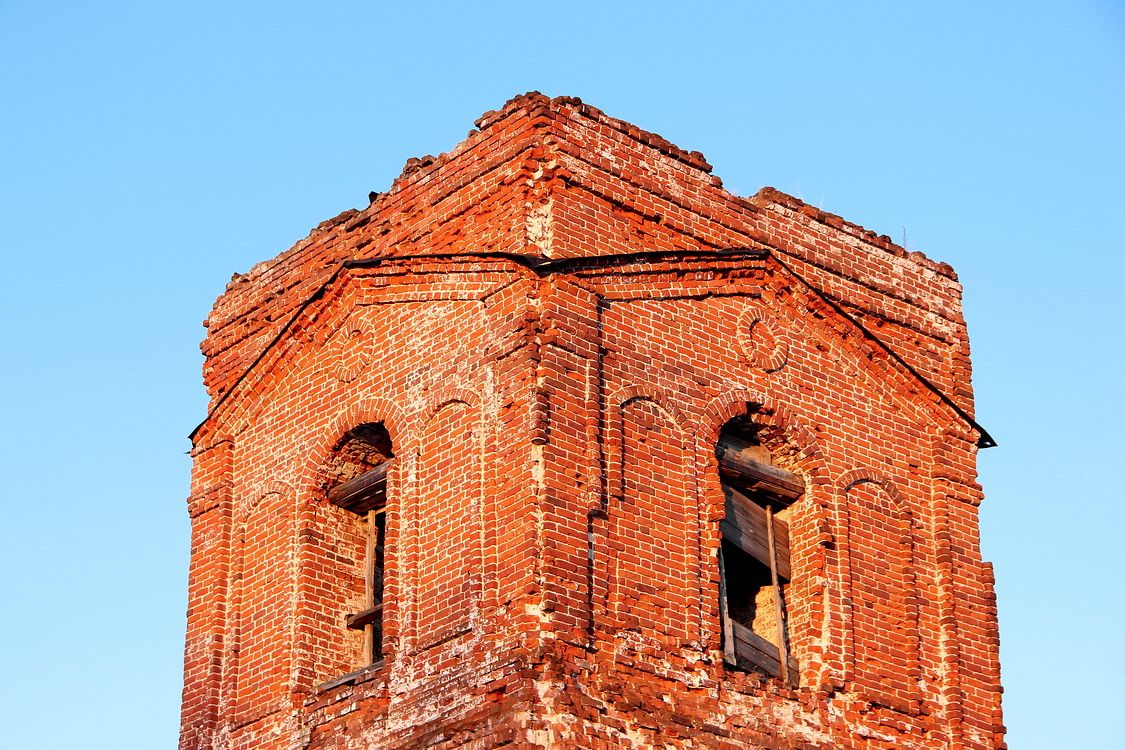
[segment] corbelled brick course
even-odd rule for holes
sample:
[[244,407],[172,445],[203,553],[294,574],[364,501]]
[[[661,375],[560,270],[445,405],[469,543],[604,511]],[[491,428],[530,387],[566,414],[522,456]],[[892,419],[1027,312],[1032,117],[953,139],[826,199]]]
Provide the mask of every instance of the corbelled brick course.
[[[482,117],[464,142],[445,155],[412,160],[388,192],[321,225],[289,251],[234,278],[207,321],[205,381],[212,398],[207,420],[193,433],[192,550],[181,747],[186,749],[463,747],[1004,748],[992,571],[979,557],[975,452],[991,440],[974,421],[967,336],[953,270],[768,187],[749,200],[726,193],[704,158],[572,99],[527,94]],[[733,420],[750,421],[775,465],[802,478],[807,491],[785,511],[793,575],[786,589],[789,643],[798,671],[790,682],[724,664],[717,555],[725,510],[715,451],[721,429]],[[387,483],[381,662],[365,667],[361,637],[343,619],[365,606],[363,519],[328,502],[325,490],[338,479],[343,441],[361,424],[385,427],[394,455]]]

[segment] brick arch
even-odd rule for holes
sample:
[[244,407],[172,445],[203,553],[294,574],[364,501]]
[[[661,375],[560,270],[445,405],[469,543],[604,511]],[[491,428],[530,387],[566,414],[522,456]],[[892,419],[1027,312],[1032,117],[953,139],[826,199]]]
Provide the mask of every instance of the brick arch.
[[816,436],[799,418],[793,415],[792,409],[770,396],[745,388],[738,388],[711,399],[703,408],[703,420],[700,432],[702,439],[712,443],[718,440],[722,426],[736,417],[753,413],[756,422],[769,428],[769,437],[779,434],[784,436],[784,441],[791,444],[806,458],[801,469],[808,469],[810,474],[820,477],[826,472],[825,461]]
[[252,486],[250,491],[241,494],[246,500],[238,499],[235,503],[235,517],[236,523],[245,524],[246,520],[263,500],[271,495],[278,495],[293,498],[297,495],[293,486],[287,482],[275,479],[271,479],[258,486]]
[[918,542],[916,522],[904,497],[890,478],[873,469],[857,468],[844,473],[838,481],[841,504],[842,567],[841,575],[844,592],[845,641],[843,647],[846,679],[856,685],[859,692],[874,701],[908,711],[920,697],[920,650],[918,592],[916,567]]
[[916,526],[916,521],[907,502],[894,481],[884,474],[874,469],[864,467],[850,470],[841,475],[837,481],[840,491],[846,493],[858,484],[869,482],[879,485],[889,498],[893,500],[898,511],[908,519],[912,528]]
[[[796,449],[798,455],[796,467],[810,485],[828,483],[827,470],[824,453],[813,431],[797,418],[787,406],[762,393],[740,388],[715,397],[704,406],[702,422],[697,432],[702,443],[707,446],[713,446],[718,440],[722,427],[733,418],[752,413],[756,422],[764,426],[763,442],[769,447],[786,446]],[[713,456],[708,455],[708,464],[714,460]]]
[[621,410],[632,400],[643,399],[651,401],[670,416],[685,433],[691,434],[692,422],[676,402],[675,398],[667,391],[659,387],[636,384],[629,384],[616,387],[611,393],[607,400],[613,410],[611,416],[619,419]]
[[426,401],[426,405],[420,416],[420,422],[425,425],[443,408],[452,403],[459,402],[475,408],[480,406],[481,398],[475,391],[461,387],[444,385],[434,390]]
[[350,405],[334,418],[329,428],[316,436],[307,451],[302,477],[304,488],[313,492],[318,471],[331,454],[333,449],[348,432],[360,425],[372,423],[383,423],[398,454],[416,431],[414,421],[409,419],[397,403],[379,395]]

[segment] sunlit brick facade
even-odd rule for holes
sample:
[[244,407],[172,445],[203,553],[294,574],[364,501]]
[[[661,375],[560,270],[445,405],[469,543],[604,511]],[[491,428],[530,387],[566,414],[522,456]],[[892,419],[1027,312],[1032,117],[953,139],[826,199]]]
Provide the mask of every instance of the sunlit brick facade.
[[[992,571],[978,547],[976,452],[991,440],[975,421],[960,288],[952,269],[770,188],[744,199],[726,192],[704,158],[572,99],[528,94],[481,118],[468,138],[446,155],[412,160],[387,193],[320,225],[292,249],[233,280],[207,321],[205,380],[212,401],[206,421],[193,433],[192,548],[181,748],[193,750],[442,747],[1003,748]],[[776,606],[773,617],[742,627],[793,667],[782,677],[734,658],[732,567],[725,521],[736,521],[718,448],[733,424],[747,436],[749,461],[794,490],[775,506],[763,502],[770,547],[757,607]],[[381,466],[379,498],[358,509],[329,495]]]

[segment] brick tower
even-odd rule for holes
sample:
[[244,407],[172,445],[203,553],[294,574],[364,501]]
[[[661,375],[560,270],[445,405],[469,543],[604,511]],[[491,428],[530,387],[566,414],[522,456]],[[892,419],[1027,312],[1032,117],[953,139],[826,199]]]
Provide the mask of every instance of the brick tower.
[[465,141],[445,155],[412,160],[387,193],[321,224],[292,249],[233,280],[206,322],[207,420],[193,433],[192,548],[181,746],[184,750],[555,747],[598,748],[1003,748],[993,576],[978,547],[976,451],[992,442],[973,417],[968,341],[953,269],[770,188],[746,200],[725,192],[704,158],[572,99],[527,94],[482,117]]

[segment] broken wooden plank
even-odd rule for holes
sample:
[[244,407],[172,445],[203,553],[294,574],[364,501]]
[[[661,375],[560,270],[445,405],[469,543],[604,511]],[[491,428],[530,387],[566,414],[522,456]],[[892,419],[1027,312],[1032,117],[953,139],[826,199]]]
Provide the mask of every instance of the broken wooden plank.
[[[726,500],[726,516],[720,524],[723,537],[766,566],[770,566],[769,538],[766,510],[729,485],[723,482],[722,486]],[[786,580],[791,579],[788,526],[784,521],[774,518],[772,522],[776,549],[776,564],[778,575]]]
[[342,483],[330,489],[327,494],[328,500],[333,504],[353,512],[362,513],[383,508],[386,503],[386,479],[392,461],[387,461],[352,479]]
[[735,640],[736,654],[739,659],[747,662],[771,675],[780,676],[780,664],[777,647],[737,621],[731,620]]
[[[748,664],[772,676],[781,676],[781,663],[779,657],[779,649],[773,644],[755,633],[749,628],[732,619],[731,623],[735,639],[736,656],[740,660],[739,667]],[[787,660],[788,683],[795,686],[798,667],[796,660],[791,657]]]
[[750,441],[738,436],[724,435],[719,441],[716,451],[721,475],[748,488],[769,493],[781,501],[791,503],[803,495],[805,488],[803,480],[797,475],[758,460],[753,454],[756,447]]
[[723,539],[735,545],[744,552],[760,562],[767,565],[768,549],[753,536],[744,532],[739,526],[728,520],[724,520],[719,524]]
[[[747,527],[748,532],[758,537],[764,546],[767,541],[765,519],[765,508],[760,504],[731,485],[724,483],[722,485],[726,501],[725,505],[728,518],[735,524],[742,527]],[[778,545],[787,549],[789,545],[788,527],[787,523],[774,517],[774,519]]]
[[381,603],[370,607],[360,612],[347,615],[345,619],[346,627],[350,629],[361,630],[367,626],[375,623],[380,620],[382,615],[383,606]]

